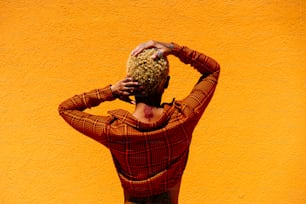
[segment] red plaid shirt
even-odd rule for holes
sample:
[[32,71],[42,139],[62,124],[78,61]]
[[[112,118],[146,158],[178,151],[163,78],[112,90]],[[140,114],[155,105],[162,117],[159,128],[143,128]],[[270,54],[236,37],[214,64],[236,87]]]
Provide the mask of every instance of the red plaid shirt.
[[189,95],[183,100],[174,101],[169,104],[163,104],[164,111],[162,117],[157,121],[153,123],[144,123],[136,119],[132,114],[127,111],[120,109],[110,111],[108,116],[93,115],[82,111],[88,108],[97,106],[102,102],[116,100],[112,94],[110,86],[88,92],[72,97],[60,104],[59,109],[60,114],[73,128],[103,144],[111,151],[112,157],[124,190],[134,197],[146,197],[165,192],[171,187],[180,182],[187,161],[192,134],[195,127],[212,97],[216,87],[220,69],[219,64],[211,58],[194,50],[174,44],[173,54],[181,60],[184,64],[189,64],[202,74],[202,76],[194,87]]

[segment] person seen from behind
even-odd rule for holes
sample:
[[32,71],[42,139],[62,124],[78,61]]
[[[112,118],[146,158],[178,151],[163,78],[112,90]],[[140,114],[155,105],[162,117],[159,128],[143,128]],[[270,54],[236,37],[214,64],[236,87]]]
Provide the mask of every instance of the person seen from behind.
[[[210,101],[215,91],[220,71],[220,66],[215,60],[199,52],[178,44],[161,42],[151,40],[137,46],[131,53],[128,59],[125,78],[113,84],[74,96],[66,100],[59,105],[58,111],[67,123],[80,132],[102,144],[110,150],[123,190],[125,204],[145,204],[154,203],[161,204],[165,203],[172,204],[177,204],[182,176],[186,165],[193,132]],[[169,69],[168,54],[176,57],[183,63],[189,65],[201,74],[190,93],[185,98],[167,103],[161,103],[163,94],[169,83]],[[117,100],[123,100],[136,106],[132,113],[122,109],[110,110],[106,116],[89,114],[84,110],[97,106],[103,102]],[[192,70],[187,69],[181,70],[186,73]],[[191,80],[187,76],[184,80]]]

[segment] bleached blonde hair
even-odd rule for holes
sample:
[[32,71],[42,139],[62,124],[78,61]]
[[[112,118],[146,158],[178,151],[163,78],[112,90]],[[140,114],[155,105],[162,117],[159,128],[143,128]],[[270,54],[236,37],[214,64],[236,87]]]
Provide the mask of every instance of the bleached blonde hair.
[[147,95],[161,94],[161,88],[163,91],[163,87],[167,79],[169,72],[169,65],[168,61],[166,57],[162,57],[155,59],[150,58],[157,50],[154,48],[144,50],[136,56],[130,56],[127,62],[127,75],[128,75],[140,83]]

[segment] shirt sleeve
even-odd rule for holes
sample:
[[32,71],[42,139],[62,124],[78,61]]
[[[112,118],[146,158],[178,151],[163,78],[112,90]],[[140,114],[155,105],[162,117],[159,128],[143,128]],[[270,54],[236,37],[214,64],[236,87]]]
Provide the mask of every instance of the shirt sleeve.
[[220,70],[220,65],[213,58],[209,57],[204,54],[194,50],[189,49],[188,47],[180,46],[174,43],[173,44],[173,48],[172,53],[177,57],[185,64],[189,64],[199,72],[202,74],[202,75],[196,84],[193,88],[191,92],[186,98],[182,100],[183,110],[186,115],[195,113],[198,114],[204,113],[203,112],[208,105],[215,91],[216,86],[218,81]]
[[110,86],[107,86],[101,89],[97,89],[78,95],[76,95],[66,100],[59,105],[58,109],[59,113],[67,123],[71,125],[75,129],[82,133],[99,142],[106,145],[107,141],[107,130],[110,119],[111,120],[110,116],[102,116],[94,115],[84,112],[85,109],[97,106],[102,102],[106,101],[110,101],[115,99],[111,91]]

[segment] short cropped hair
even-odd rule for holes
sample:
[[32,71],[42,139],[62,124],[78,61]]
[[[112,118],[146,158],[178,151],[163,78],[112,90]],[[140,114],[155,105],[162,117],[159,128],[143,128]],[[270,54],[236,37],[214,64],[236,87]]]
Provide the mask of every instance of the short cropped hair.
[[154,59],[150,58],[157,50],[154,48],[144,50],[136,56],[130,56],[127,62],[127,74],[135,80],[138,81],[148,96],[160,93],[160,86],[165,83],[169,73],[169,65],[168,61],[166,57],[162,57]]

